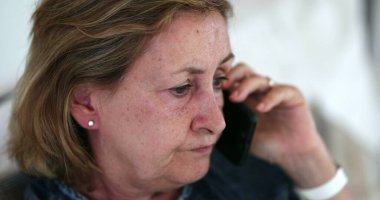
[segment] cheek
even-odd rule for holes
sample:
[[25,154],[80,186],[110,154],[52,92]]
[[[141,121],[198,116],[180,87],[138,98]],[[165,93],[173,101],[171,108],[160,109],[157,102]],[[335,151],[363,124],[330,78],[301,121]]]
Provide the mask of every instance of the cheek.
[[224,100],[225,102],[224,98],[223,91],[219,91],[217,92],[215,97],[218,104],[220,108],[223,108],[224,104]]
[[170,103],[159,101],[145,101],[143,107],[143,108],[137,117],[141,123],[141,127],[145,127],[148,131],[147,136],[152,138],[150,140],[153,144],[151,145],[159,146],[163,149],[168,149],[175,148],[186,142],[186,138],[188,134],[191,121],[191,117],[189,113],[184,106],[173,105],[172,101]]
[[165,99],[135,93],[136,100],[129,97],[117,98],[119,99],[108,104],[103,109],[108,111],[103,115],[101,131],[104,135],[103,139],[107,145],[107,151],[120,166],[129,166],[128,169],[132,171],[140,178],[156,176],[164,171],[167,166],[172,165],[178,157],[177,153],[182,151],[191,145],[194,140],[190,131],[191,117],[191,109],[185,104],[172,103],[173,101],[165,101]]
[[[145,100],[142,102],[136,102],[135,106],[131,106],[123,110],[126,110],[120,118],[121,122],[124,121],[123,126],[124,134],[128,135],[128,139],[134,140],[140,148],[138,149],[145,152],[150,150],[152,154],[168,154],[181,148],[186,143],[191,120],[185,109],[173,109],[173,106],[166,103],[162,103],[161,101]],[[143,99],[153,99],[151,98],[140,98]],[[132,142],[132,145],[137,145]]]
[[[169,108],[159,104],[151,102],[145,102],[143,107],[139,109],[134,119],[131,119],[130,124],[133,128],[135,130],[129,138],[140,142],[131,142],[129,146],[134,148],[130,150],[131,156],[130,161],[132,161],[140,177],[149,176],[147,177],[155,176],[164,172],[167,167],[173,164],[177,158],[177,154],[186,148],[186,147],[190,141],[189,134],[190,119],[188,119],[187,112],[182,110],[182,112],[175,112]],[[129,129],[130,127],[125,127]]]

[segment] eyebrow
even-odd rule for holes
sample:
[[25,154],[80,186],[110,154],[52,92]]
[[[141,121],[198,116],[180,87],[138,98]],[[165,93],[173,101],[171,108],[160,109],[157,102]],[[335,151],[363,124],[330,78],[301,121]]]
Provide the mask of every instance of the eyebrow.
[[235,56],[232,52],[227,55],[229,56],[227,56],[221,61],[219,65],[221,65],[227,62],[235,57]]
[[[194,67],[186,67],[188,68],[180,69],[180,70],[173,73],[173,74],[177,74],[181,73],[186,72],[189,74],[202,74],[206,71],[203,69],[202,69]],[[227,62],[235,57],[233,53],[230,53],[218,64],[221,65]]]

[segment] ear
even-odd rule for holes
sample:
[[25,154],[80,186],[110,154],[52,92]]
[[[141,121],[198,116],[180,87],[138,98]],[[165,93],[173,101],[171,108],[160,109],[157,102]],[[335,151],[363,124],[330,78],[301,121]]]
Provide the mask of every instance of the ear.
[[71,103],[70,110],[72,116],[79,125],[84,128],[90,130],[95,130],[99,128],[99,120],[96,109],[95,110],[96,106],[94,105],[93,94],[89,88],[85,86],[79,86],[75,88],[74,89],[72,95],[70,105]]

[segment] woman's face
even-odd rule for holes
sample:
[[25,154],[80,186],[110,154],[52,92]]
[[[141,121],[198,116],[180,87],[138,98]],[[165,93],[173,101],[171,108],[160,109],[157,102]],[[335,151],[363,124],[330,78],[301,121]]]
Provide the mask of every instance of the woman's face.
[[232,64],[232,56],[225,21],[219,13],[213,12],[206,14],[187,12],[176,15],[171,25],[162,32],[154,37],[144,52],[129,69],[116,91],[111,94],[104,93],[98,106],[99,129],[97,133],[89,133],[96,159],[106,175],[121,180],[129,180],[140,187],[170,187],[196,181],[205,175],[209,168],[210,154],[225,125],[222,112],[223,98],[221,87],[221,81]]

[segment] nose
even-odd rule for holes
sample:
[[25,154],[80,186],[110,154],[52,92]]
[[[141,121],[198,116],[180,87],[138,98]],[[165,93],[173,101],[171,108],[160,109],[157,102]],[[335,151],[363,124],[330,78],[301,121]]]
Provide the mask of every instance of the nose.
[[223,114],[222,110],[223,102],[223,94],[217,94],[213,91],[211,92],[204,92],[197,97],[197,104],[196,109],[197,113],[193,119],[191,125],[192,130],[196,132],[203,132],[211,134],[220,134],[224,129],[226,125]]

